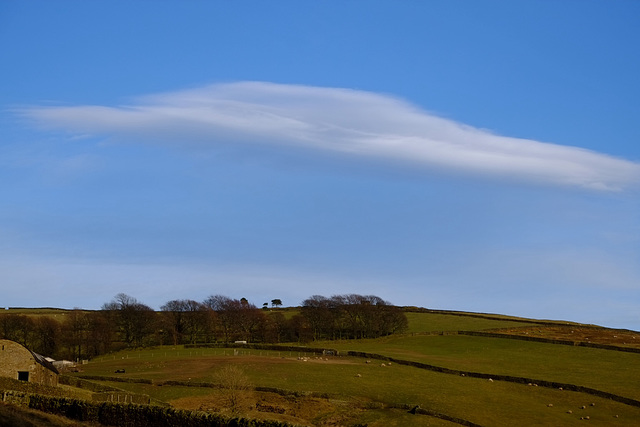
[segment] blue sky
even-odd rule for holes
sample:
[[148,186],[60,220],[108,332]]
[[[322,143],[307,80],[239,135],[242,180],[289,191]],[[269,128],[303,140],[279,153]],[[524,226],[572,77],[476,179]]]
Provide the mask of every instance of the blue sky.
[[43,306],[97,308],[122,291],[156,308],[175,297],[202,300],[213,294],[247,298],[258,306],[276,297],[291,306],[314,294],[373,293],[396,304],[578,321],[640,330],[640,108],[639,3],[634,1],[566,1],[433,1],[217,2],[9,1],[0,3],[0,287],[0,306]]

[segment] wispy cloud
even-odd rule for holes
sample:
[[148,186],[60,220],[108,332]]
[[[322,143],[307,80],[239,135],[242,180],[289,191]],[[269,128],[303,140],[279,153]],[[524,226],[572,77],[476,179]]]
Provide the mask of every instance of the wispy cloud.
[[31,107],[20,112],[42,125],[77,133],[161,138],[183,144],[186,139],[201,145],[224,143],[260,143],[299,147],[403,162],[425,168],[434,168],[556,185],[581,187],[596,190],[619,191],[640,183],[640,164],[584,149],[498,135],[431,114],[410,103],[390,96],[355,90],[278,84],[262,82],[236,82],[137,98],[131,105],[111,106]]

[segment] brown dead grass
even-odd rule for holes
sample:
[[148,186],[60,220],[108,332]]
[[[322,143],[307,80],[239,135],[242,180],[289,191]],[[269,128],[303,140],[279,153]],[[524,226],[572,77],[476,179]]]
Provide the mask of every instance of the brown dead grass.
[[[129,377],[160,378],[163,380],[184,380],[187,378],[205,378],[211,375],[212,373],[228,364],[230,359],[227,357],[211,356],[200,358],[193,357],[188,359],[188,363],[184,363],[184,359],[166,360],[155,363],[148,362],[138,365],[138,369],[135,371],[127,369],[127,373]],[[246,355],[234,360],[234,362],[241,361],[243,365],[266,366],[277,364],[289,364],[293,362],[300,363],[319,364],[342,365],[356,364],[356,362],[348,358],[334,357],[325,358],[307,357],[302,358],[294,357],[271,357]]]
[[100,424],[94,423],[73,421],[63,417],[5,403],[0,403],[0,426],[21,427],[85,427],[100,426]]
[[[353,403],[313,397],[302,397],[284,396],[274,393],[253,391],[245,396],[242,403],[242,409],[239,415],[250,418],[259,419],[265,419],[283,421],[298,425],[311,426],[329,426],[348,425],[350,420],[355,420],[359,410],[355,408]],[[179,398],[169,402],[173,408],[195,411],[213,412],[230,415],[229,409],[225,407],[225,400],[222,391],[216,390],[205,396]]]
[[573,326],[547,326],[543,327],[534,327],[505,329],[501,329],[498,333],[528,336],[551,339],[566,340],[577,342],[588,342],[598,344],[614,345],[624,347],[640,348],[640,333],[631,331],[606,329],[604,328],[585,328]]

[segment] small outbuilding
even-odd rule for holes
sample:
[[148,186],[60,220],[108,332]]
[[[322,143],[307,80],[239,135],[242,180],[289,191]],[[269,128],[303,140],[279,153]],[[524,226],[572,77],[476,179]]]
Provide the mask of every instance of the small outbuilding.
[[53,365],[42,356],[29,350],[25,347],[18,343],[10,340],[0,339],[0,376],[50,386],[57,386],[59,372]]

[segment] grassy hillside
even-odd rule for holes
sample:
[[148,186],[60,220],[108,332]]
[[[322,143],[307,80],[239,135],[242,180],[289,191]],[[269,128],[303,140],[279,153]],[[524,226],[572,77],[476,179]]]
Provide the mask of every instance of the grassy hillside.
[[[353,425],[359,423],[371,426],[396,425],[457,425],[452,422],[430,416],[409,414],[406,410],[418,404],[424,410],[485,426],[516,425],[581,425],[587,416],[591,425],[636,425],[640,417],[640,407],[586,393],[497,380],[500,374],[583,386],[640,401],[640,353],[492,337],[481,337],[456,334],[459,330],[486,331],[503,331],[509,335],[536,333],[536,337],[554,338],[559,334],[578,330],[579,325],[533,323],[529,320],[499,316],[465,316],[442,313],[408,313],[410,325],[408,333],[378,339],[318,342],[311,346],[365,352],[452,369],[495,376],[496,380],[443,373],[372,359],[342,356],[318,356],[310,352],[278,350],[164,347],[117,353],[95,359],[75,375],[103,376],[102,382],[132,392],[145,394],[178,408],[225,412],[225,393],[215,386],[220,384],[219,373],[224,366],[236,365],[256,389],[243,396],[242,413],[251,417],[276,419],[304,425]],[[589,326],[592,341],[610,342],[624,336],[627,341],[635,340],[633,331],[619,331]],[[122,382],[117,380],[153,380],[152,384]],[[113,374],[117,369],[124,369],[126,374]],[[585,334],[575,334],[579,340],[585,339]],[[279,388],[278,393],[265,391]],[[177,381],[171,385],[165,381]]]
[[474,316],[466,315],[437,313],[421,312],[409,312],[405,313],[409,322],[409,327],[406,333],[418,333],[448,331],[471,330],[485,330],[497,328],[516,328],[532,325],[524,319],[503,316],[491,315]]

